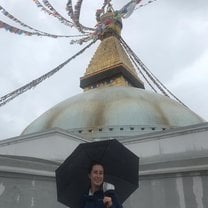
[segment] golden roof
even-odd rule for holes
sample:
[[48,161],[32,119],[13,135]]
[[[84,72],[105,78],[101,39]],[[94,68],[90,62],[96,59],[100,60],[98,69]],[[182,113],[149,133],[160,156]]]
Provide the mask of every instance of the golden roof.
[[99,24],[100,25],[99,30],[101,32],[99,36],[101,42],[96,51],[89,64],[83,77],[80,78],[80,87],[86,90],[93,88],[103,87],[108,86],[131,86],[140,88],[144,88],[144,85],[137,75],[136,71],[128,55],[125,51],[120,42],[117,36],[119,36],[121,31],[122,25],[121,19],[116,16],[113,12],[108,12],[101,16]]
[[128,70],[136,76],[136,72],[133,66],[124,50],[120,44],[118,39],[116,37],[112,36],[111,37],[104,39],[99,46],[96,51],[96,52],[90,62],[86,70],[85,76],[86,75],[93,73],[97,73],[106,69],[112,68],[120,64],[124,65],[127,69]]
[[[103,84],[102,80],[111,79],[111,82],[113,76],[118,78],[118,74],[120,74],[120,86],[133,86],[137,87],[144,88],[143,83],[138,77],[136,71],[127,54],[122,47],[118,39],[114,36],[110,36],[102,40],[94,55],[89,64],[84,75],[81,79],[80,86],[86,90],[87,87],[88,89],[98,87],[101,81],[103,86],[107,84]],[[115,83],[109,86],[116,85],[117,80]],[[125,80],[127,81],[122,81],[123,84],[121,84],[121,80]]]

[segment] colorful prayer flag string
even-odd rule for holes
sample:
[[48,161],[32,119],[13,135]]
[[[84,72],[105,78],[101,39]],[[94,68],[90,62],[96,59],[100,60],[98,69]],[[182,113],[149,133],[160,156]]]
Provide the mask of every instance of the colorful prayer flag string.
[[36,7],[41,8],[41,10],[50,15],[56,17],[59,21],[67,26],[72,27],[73,27],[73,23],[67,20],[67,21],[64,19],[60,17],[60,16],[44,7],[38,0],[33,0],[33,2],[38,6]]
[[72,2],[73,1],[69,0],[68,1],[66,5],[66,10],[68,13],[68,14],[72,20],[74,24],[74,25],[78,30],[78,31],[82,33],[86,33],[88,31],[93,31],[96,29],[88,27],[87,27],[83,25],[79,22],[80,14],[81,7],[82,3],[83,0],[78,0],[73,10]]
[[55,73],[59,71],[67,64],[72,60],[77,57],[77,56],[81,54],[93,44],[97,41],[95,40],[94,40],[74,55],[61,64],[45,74],[38,78],[19,88],[11,92],[0,98],[0,107],[4,105],[18,96],[31,89],[35,87],[48,78],[49,78],[55,74]]
[[[55,38],[60,37],[77,37],[81,35],[70,36],[62,35],[55,35],[44,32],[36,29],[24,23],[12,15],[0,5],[0,10],[2,13],[2,14],[6,16],[10,19],[24,27],[29,29],[36,33],[31,34],[33,35],[46,36]],[[11,24],[10,27],[12,27]],[[15,30],[16,29],[12,30],[15,31]]]
[[149,0],[147,3],[143,4],[141,4],[137,7],[134,9],[136,10],[142,7],[147,6],[147,5],[152,3],[158,0]]
[[[15,22],[26,28],[27,28],[33,31],[28,31],[15,27],[4,22],[0,20],[0,28],[4,28],[6,30],[16,34],[23,34],[29,36],[35,35],[40,36],[45,36],[54,38],[63,37],[69,38],[74,37],[83,37],[80,39],[71,41],[71,44],[76,43],[82,44],[83,43],[96,38],[104,31],[99,29],[107,27],[104,23],[100,22],[100,16],[106,12],[105,10],[107,6],[107,8],[111,8],[114,13],[115,19],[122,18],[127,18],[137,9],[145,6],[157,0],[150,0],[144,4],[140,4],[141,2],[143,0],[131,0],[118,11],[114,11],[112,7],[111,0],[104,0],[103,4],[101,8],[97,10],[96,14],[96,18],[98,23],[94,28],[86,27],[80,23],[80,13],[83,0],[78,0],[73,8],[72,4],[72,0],[68,0],[66,5],[66,9],[71,20],[71,22],[58,13],[48,0],[42,0],[44,4],[41,4],[39,0],[33,0],[37,7],[48,14],[55,17],[62,23],[69,27],[75,27],[82,35],[56,35],[44,32],[36,29],[24,23],[12,15],[1,6],[0,7],[0,11],[6,16]],[[136,8],[139,3],[140,5]]]
[[13,33],[21,35],[23,34],[27,36],[45,36],[55,38],[61,38],[59,37],[66,38],[81,37],[85,36],[83,35],[72,35],[68,36],[60,35],[55,35],[46,33],[32,32],[20,29],[16,27],[10,25],[0,20],[0,29],[5,29],[5,30],[10,32]]
[[59,13],[57,11],[49,2],[50,1],[44,0],[43,1],[44,5],[49,8],[50,11],[62,22],[66,22],[72,25],[71,26],[72,28],[73,24],[73,23],[65,18]]

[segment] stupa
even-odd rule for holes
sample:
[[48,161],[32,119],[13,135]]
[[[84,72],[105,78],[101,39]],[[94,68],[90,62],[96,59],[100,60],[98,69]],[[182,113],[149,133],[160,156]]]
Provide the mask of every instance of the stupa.
[[133,208],[186,208],[203,208],[208,207],[207,195],[208,191],[208,139],[208,123],[201,118],[188,108],[178,102],[163,95],[146,90],[143,82],[139,77],[128,55],[120,43],[119,39],[122,23],[120,19],[116,18],[114,11],[109,11],[100,18],[105,23],[99,36],[101,42],[86,70],[84,76],[80,78],[80,85],[84,92],[73,97],[69,98],[50,109],[26,127],[20,136],[0,141],[0,207],[9,208],[24,208],[28,207],[39,208],[64,208],[65,206],[57,202],[56,197],[55,170],[66,157],[76,148],[79,143],[99,140],[116,138],[132,151],[140,157],[139,189],[130,196],[128,200],[124,203],[124,207]]
[[84,92],[73,97],[69,98],[50,109],[33,122],[23,131],[23,135],[30,133],[38,132],[57,127],[65,130],[71,133],[90,139],[103,139],[111,137],[123,139],[127,136],[135,136],[148,133],[170,129],[177,127],[182,127],[201,123],[205,121],[188,108],[181,104],[167,97],[144,89],[144,84],[139,77],[128,55],[120,43],[118,36],[120,34],[122,27],[121,19],[115,17],[114,12],[109,11],[99,18],[101,22],[108,23],[104,30],[99,36],[101,42],[90,62],[83,77],[80,78],[80,87],[83,88]]

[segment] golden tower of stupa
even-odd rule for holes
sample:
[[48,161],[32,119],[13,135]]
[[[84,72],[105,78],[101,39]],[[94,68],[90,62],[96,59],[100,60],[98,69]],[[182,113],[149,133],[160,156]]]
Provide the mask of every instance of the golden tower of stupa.
[[121,45],[117,37],[121,32],[122,27],[122,23],[121,18],[116,18],[115,13],[110,10],[101,16],[99,24],[105,25],[105,27],[99,36],[101,42],[90,62],[83,77],[81,77],[80,81],[80,85],[85,91],[90,89],[95,88],[110,86],[130,86],[140,88],[144,88],[144,84],[139,78],[134,67],[131,62],[127,54]]

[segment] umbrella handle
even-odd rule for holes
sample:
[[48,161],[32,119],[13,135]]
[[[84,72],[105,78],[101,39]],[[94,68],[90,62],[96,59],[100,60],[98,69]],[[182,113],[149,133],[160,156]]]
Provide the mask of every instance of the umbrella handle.
[[112,205],[113,204],[112,197],[108,196],[104,196],[103,201],[104,204],[106,208],[110,208]]

